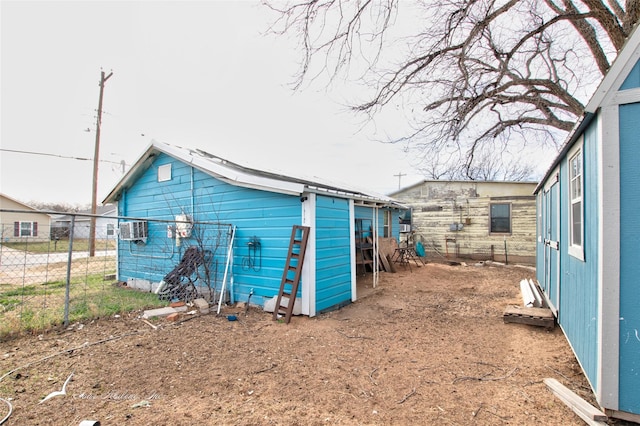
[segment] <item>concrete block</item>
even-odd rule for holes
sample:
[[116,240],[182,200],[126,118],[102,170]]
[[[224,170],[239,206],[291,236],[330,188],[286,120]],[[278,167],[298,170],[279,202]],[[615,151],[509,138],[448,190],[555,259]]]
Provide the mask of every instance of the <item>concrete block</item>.
[[[263,308],[265,312],[274,312],[276,307],[277,296],[273,296],[275,297],[265,300]],[[301,315],[301,302],[300,298],[295,298],[292,314],[295,315]],[[289,300],[287,297],[282,297],[281,302],[281,306],[288,306]]]
[[133,278],[129,278],[127,281],[127,286],[134,289],[150,292],[152,288],[151,281],[143,279]]
[[[144,311],[143,316],[143,318],[147,319],[155,317],[165,317],[172,314],[179,312],[176,308],[166,307],[162,308],[160,308],[148,310]],[[185,307],[184,311],[186,311],[186,305]]]
[[208,314],[209,312],[209,304],[206,300],[202,298],[198,298],[193,301],[194,305],[198,311],[202,314]]

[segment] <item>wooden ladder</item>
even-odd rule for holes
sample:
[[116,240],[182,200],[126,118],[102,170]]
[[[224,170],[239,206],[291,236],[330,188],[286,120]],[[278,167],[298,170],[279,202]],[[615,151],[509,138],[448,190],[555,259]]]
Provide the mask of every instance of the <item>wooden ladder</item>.
[[[284,314],[286,323],[289,323],[292,314],[301,274],[310,228],[307,226],[294,225],[292,229],[288,254],[273,315],[273,319],[277,320],[279,315]],[[282,305],[282,300],[284,296],[288,300],[286,305]]]

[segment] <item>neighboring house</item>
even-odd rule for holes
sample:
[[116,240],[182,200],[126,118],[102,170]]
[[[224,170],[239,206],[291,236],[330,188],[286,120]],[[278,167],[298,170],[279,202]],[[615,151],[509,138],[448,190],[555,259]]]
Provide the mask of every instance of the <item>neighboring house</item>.
[[[0,194],[0,222],[3,242],[15,242],[22,241],[26,239],[33,240],[48,240],[50,235],[51,217],[47,214],[39,212],[38,210],[5,195]],[[10,211],[1,211],[2,210],[12,210]]]
[[536,227],[534,190],[537,183],[527,182],[472,181],[448,181],[426,180],[390,194],[394,198],[411,207],[411,234],[406,234],[415,241],[422,241],[428,257],[450,256],[474,259],[529,263],[535,263],[535,233]]
[[596,396],[598,403],[612,416],[640,422],[640,223],[637,219],[640,202],[640,32],[636,27],[587,106],[583,117],[576,125],[559,155],[536,190],[538,213],[537,264],[537,279]]
[[[357,299],[356,224],[377,229],[380,236],[398,236],[398,227],[392,225],[402,213],[403,206],[388,197],[320,181],[301,179],[241,166],[199,150],[192,150],[153,141],[146,151],[106,198],[103,202],[118,203],[118,214],[122,217],[149,218],[146,243],[134,244],[119,240],[118,257],[118,279],[124,281],[134,278],[157,282],[177,264],[179,253],[163,259],[153,255],[155,247],[167,244],[167,223],[156,223],[152,219],[172,221],[178,213],[188,215],[195,222],[223,222],[236,226],[232,274],[233,278],[232,301],[247,301],[251,295],[251,304],[260,304],[276,295],[280,287],[293,225],[310,226],[310,230],[299,293],[302,314],[311,316],[349,303]],[[243,258],[252,241],[261,241],[261,264],[259,268],[242,268]],[[197,243],[193,235],[180,240],[180,250]],[[135,269],[126,265],[135,256]],[[212,262],[224,266],[224,258]]]
[[[96,206],[96,215],[95,234],[97,239],[114,239],[118,236],[116,231],[118,222],[117,217],[117,206],[113,204]],[[74,215],[74,238],[79,239],[88,239],[90,234],[91,209],[80,211]],[[52,234],[62,238],[68,237],[72,221],[72,215],[60,215],[52,218]]]

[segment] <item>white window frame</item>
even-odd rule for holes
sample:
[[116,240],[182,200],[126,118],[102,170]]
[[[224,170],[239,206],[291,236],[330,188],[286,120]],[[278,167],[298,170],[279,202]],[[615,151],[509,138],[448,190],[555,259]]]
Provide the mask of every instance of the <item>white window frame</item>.
[[[580,260],[584,261],[584,243],[585,239],[584,224],[584,148],[583,137],[582,136],[569,151],[567,157],[567,176],[568,192],[567,196],[568,206],[568,254]],[[580,203],[580,243],[575,243],[574,226],[575,219],[574,215],[574,205]],[[574,159],[579,156],[580,160],[578,174],[573,176],[572,164]],[[577,187],[573,186],[576,182]]]
[[383,210],[383,237],[391,237],[392,235],[392,212],[389,210]]
[[[29,237],[33,237],[34,235],[34,222],[26,221],[20,221],[19,224],[19,236],[20,238]],[[29,226],[29,233],[27,234],[23,234],[23,229],[26,231],[26,228],[22,228],[24,227],[22,226],[26,224],[30,225]]]

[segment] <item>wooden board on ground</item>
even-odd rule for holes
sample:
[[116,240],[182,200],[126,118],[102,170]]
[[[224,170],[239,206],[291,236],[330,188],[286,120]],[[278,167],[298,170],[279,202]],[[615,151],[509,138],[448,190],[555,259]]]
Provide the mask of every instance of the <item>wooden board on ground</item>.
[[555,324],[555,319],[551,310],[547,308],[527,307],[522,307],[514,305],[510,305],[506,307],[503,316],[504,323],[519,323],[537,326],[541,326],[547,328],[554,328]]
[[602,412],[588,403],[572,391],[553,378],[545,378],[544,382],[551,391],[565,404],[570,408],[589,425],[596,426],[607,424],[608,417]]
[[389,267],[389,272],[395,273],[397,271],[395,267],[394,263],[391,256],[388,254],[384,257],[386,257]]
[[391,237],[379,237],[378,240],[379,251],[381,254],[388,255],[392,257],[398,247],[398,244],[395,238]]
[[386,254],[379,252],[379,257],[381,265],[385,272],[394,272],[396,271],[391,271],[390,262],[388,262]]

